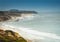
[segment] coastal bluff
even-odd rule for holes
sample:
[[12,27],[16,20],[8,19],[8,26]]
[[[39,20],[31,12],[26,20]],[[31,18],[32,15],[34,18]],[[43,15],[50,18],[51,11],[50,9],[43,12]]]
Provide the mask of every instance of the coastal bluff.
[[0,22],[3,21],[5,21],[16,18],[17,17],[22,17],[29,16],[33,14],[37,14],[37,12],[35,11],[22,11],[14,9],[10,9],[12,10],[4,11],[0,11]]

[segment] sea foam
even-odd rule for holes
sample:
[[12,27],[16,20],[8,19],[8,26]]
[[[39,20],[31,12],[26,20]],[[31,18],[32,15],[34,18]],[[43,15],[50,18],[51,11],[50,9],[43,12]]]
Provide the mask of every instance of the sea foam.
[[[16,31],[22,36],[25,38],[32,39],[45,39],[47,36],[47,38],[56,39],[60,40],[60,36],[56,35],[58,34],[50,33],[42,32],[35,30],[33,30],[29,28],[22,27],[20,26],[19,28],[8,25],[3,24],[2,28],[3,27],[6,29],[7,29],[11,30]],[[5,27],[6,27],[7,28],[5,28]]]

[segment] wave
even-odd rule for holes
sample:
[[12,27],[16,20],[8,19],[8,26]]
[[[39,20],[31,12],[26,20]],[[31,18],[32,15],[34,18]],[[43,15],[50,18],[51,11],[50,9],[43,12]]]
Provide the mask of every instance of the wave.
[[23,20],[32,20],[36,17],[38,16],[35,14],[33,14],[29,16],[27,15],[23,17],[17,17],[16,21],[17,20],[20,20],[18,21]]
[[[42,39],[43,40],[47,38],[56,39],[60,40],[60,36],[59,36],[56,34],[43,32],[38,31],[30,29],[31,28],[19,27],[19,28],[8,25],[4,25],[6,24],[2,25],[2,27],[3,27],[6,29],[12,30],[18,32],[22,37],[27,38],[32,40],[33,39]],[[6,27],[7,28],[5,28],[5,27]]]
[[39,16],[38,14],[34,14],[30,15],[20,16],[22,17],[18,16],[20,17],[11,17],[13,18],[5,22],[10,22],[15,21],[15,22],[23,20],[21,21],[27,21],[32,20]]

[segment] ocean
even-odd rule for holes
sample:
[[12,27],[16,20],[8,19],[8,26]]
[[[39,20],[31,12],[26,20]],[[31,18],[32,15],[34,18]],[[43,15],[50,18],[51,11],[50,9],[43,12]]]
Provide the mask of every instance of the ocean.
[[[31,37],[32,39],[32,36],[36,37],[34,36],[39,37],[41,37],[41,41],[38,37],[37,39],[38,40],[34,42],[60,42],[60,13],[55,12],[54,14],[54,12],[50,13],[51,12],[45,13],[47,12],[43,13],[45,12],[36,14],[32,17],[33,16],[25,18],[22,20],[10,22],[4,22],[3,25],[12,26],[16,28],[16,29],[23,28],[20,30],[22,30],[28,33],[27,35],[30,34],[28,35],[32,34]],[[29,35],[28,37],[30,37]],[[25,28],[26,28],[26,29],[25,30]],[[33,37],[33,39],[34,39],[34,38]]]

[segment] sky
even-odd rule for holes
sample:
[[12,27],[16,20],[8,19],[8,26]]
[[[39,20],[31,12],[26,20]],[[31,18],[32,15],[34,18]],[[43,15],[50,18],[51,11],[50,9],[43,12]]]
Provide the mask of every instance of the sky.
[[26,10],[34,10],[43,12],[44,11],[56,11],[54,12],[59,11],[60,13],[60,0],[0,0],[0,10],[6,10],[13,9]]

